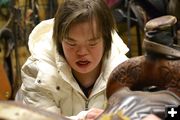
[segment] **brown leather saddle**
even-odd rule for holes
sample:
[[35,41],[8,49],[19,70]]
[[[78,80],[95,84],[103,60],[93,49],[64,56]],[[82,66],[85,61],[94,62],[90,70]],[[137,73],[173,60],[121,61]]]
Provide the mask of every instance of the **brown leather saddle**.
[[133,91],[152,91],[167,90],[171,91],[180,97],[180,60],[169,60],[162,58],[151,58],[148,56],[138,56],[140,57],[135,57],[126,61],[122,64],[119,65],[112,73],[109,79],[109,81],[107,87],[107,96],[108,98],[114,93],[120,89],[124,87],[128,87],[129,88]]
[[149,114],[154,114],[158,116],[163,119],[165,119],[165,107],[172,105],[176,106],[180,105],[180,60],[169,60],[161,58],[157,59],[155,58],[151,58],[147,56],[140,56],[128,60],[118,66],[112,73],[109,80],[107,87],[107,91],[108,103],[105,112],[100,116],[101,120],[103,116],[111,116],[110,119],[115,120],[122,119],[126,116],[130,120],[140,120]]
[[134,91],[140,90],[142,91],[146,90],[148,91],[169,90],[176,94],[176,95],[180,97],[180,46],[177,45],[173,43],[174,34],[173,33],[173,26],[177,21],[177,19],[173,16],[161,16],[163,17],[156,18],[151,20],[147,23],[145,28],[146,36],[143,42],[144,47],[145,51],[145,55],[132,58],[131,58],[118,66],[114,70],[111,74],[107,85],[107,97],[109,98],[114,92],[123,87],[127,87]]
[[145,39],[143,44],[145,51],[145,55],[132,58],[124,62],[116,67],[111,74],[107,86],[107,94],[108,102],[107,107],[102,115],[97,119],[124,120],[124,119],[131,120],[140,120],[149,114],[154,114],[158,116],[163,119],[165,119],[165,110],[166,106],[176,106],[180,105],[180,47],[173,42],[174,35],[173,32],[173,26],[177,21],[174,16],[163,16],[151,20],[146,24],[145,31]]

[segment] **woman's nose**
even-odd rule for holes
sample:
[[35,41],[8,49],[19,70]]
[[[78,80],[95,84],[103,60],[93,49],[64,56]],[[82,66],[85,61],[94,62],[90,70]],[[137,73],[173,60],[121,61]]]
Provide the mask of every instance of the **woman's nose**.
[[81,46],[77,48],[77,54],[80,55],[87,55],[88,53],[88,48],[85,46]]

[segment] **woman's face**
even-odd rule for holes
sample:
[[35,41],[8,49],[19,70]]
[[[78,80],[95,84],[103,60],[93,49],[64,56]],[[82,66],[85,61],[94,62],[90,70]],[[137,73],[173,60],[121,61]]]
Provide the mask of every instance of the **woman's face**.
[[96,31],[98,30],[95,22],[94,21],[91,25],[90,22],[86,21],[87,22],[77,23],[79,24],[74,24],[70,27],[68,36],[64,38],[62,42],[62,46],[66,60],[73,70],[79,73],[88,73],[96,69],[97,67],[100,63],[103,56],[104,50],[104,46],[103,41],[102,34],[100,31]]

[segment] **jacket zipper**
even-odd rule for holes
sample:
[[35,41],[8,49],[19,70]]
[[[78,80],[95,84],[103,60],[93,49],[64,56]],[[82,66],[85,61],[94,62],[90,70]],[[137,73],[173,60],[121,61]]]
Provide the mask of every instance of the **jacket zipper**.
[[86,100],[85,105],[85,110],[86,112],[89,108],[88,109],[89,100]]
[[[85,100],[85,111],[89,110],[89,104],[90,98],[87,98],[83,96]],[[98,93],[99,95],[102,91]],[[96,95],[97,95],[97,94],[96,93]],[[92,99],[92,96],[91,97]]]

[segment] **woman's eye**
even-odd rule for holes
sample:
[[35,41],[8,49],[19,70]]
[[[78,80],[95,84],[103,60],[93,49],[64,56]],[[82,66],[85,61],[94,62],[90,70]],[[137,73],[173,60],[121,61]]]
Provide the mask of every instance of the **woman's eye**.
[[93,46],[97,45],[98,42],[91,42],[90,41],[89,46]]
[[77,44],[70,42],[66,41],[67,45],[71,46],[75,46]]
[[74,43],[68,43],[68,45],[73,46],[77,45]]

